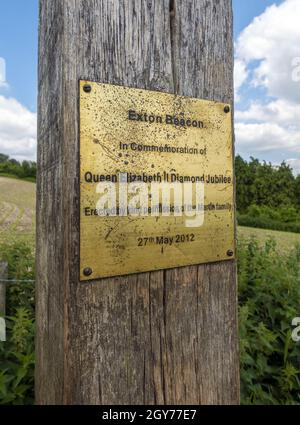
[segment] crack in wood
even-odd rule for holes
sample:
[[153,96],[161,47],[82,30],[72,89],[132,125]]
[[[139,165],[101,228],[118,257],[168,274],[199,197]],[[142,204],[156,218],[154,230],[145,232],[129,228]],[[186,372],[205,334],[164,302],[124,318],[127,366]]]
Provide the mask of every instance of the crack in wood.
[[39,113],[37,209],[37,288],[36,404],[163,404],[236,404],[239,400],[239,363],[237,345],[236,268],[235,261],[194,267],[185,267],[163,272],[142,273],[132,276],[104,279],[85,285],[79,284],[78,201],[78,104],[73,100],[78,98],[78,79],[84,78],[88,80],[175,93],[186,96],[210,99],[232,103],[232,13],[230,0],[165,0],[154,2],[143,0],[93,0],[88,8],[83,1],[52,2],[40,0]]
[[176,0],[170,0],[169,3],[169,9],[170,31],[170,35],[171,57],[171,63],[173,82],[173,91],[176,95],[177,91],[177,85],[176,64],[176,51],[175,47],[176,27]]

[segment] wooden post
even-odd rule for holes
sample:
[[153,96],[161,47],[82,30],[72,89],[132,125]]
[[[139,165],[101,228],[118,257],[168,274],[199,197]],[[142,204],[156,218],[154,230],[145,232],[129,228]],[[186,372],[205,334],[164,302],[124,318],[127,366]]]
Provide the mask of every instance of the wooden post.
[[1,282],[1,278],[2,279],[4,280],[8,278],[8,266],[6,262],[0,262],[0,316],[5,316],[6,312],[6,282]]
[[78,80],[83,79],[161,91],[231,103],[233,99],[233,55],[232,12],[230,0],[152,0],[95,0],[88,2],[77,0],[40,1],[38,167],[37,202],[37,312],[36,399],[38,404],[231,404],[239,402],[239,373],[236,276],[236,263],[231,261],[105,279],[91,284],[79,284],[79,189]]

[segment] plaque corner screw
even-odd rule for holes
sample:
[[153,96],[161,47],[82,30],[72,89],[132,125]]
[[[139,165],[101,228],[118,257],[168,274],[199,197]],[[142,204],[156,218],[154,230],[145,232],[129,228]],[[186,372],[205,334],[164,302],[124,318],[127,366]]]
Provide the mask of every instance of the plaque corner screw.
[[228,250],[227,253],[228,258],[229,257],[233,257],[234,253],[233,250]]
[[85,267],[87,268],[84,268],[83,272],[84,276],[90,276],[93,272],[93,270],[89,267]]
[[224,108],[224,112],[227,113],[231,112],[230,111],[230,106],[226,105]]
[[83,91],[87,93],[90,93],[92,89],[91,85],[89,84],[85,84],[83,87]]

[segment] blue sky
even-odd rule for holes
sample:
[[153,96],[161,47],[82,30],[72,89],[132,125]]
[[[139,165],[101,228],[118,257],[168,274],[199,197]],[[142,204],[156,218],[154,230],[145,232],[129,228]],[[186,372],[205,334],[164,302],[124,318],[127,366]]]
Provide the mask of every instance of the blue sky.
[[261,15],[265,10],[265,9],[273,4],[280,4],[284,0],[233,0],[234,22],[234,34],[236,38],[242,30],[250,24],[254,17]]
[[5,90],[0,91],[4,95],[11,96],[17,99],[28,108],[32,111],[36,111],[37,83],[37,58],[38,24],[38,0],[5,0],[1,2],[0,27],[0,57],[4,58],[6,62],[6,74],[9,85],[9,90]]
[[[32,111],[36,111],[37,83],[37,60],[38,38],[38,0],[8,0],[1,3],[0,28],[0,57],[5,58],[7,79],[9,83],[9,90],[0,92],[8,96],[12,96],[17,99],[28,108]],[[266,0],[233,0],[234,18],[234,29],[235,39],[245,27],[251,23],[253,17],[260,15],[265,9],[268,6],[275,3],[279,4],[282,1]]]
[[[297,30],[300,20],[300,11],[296,9],[298,0],[233,0],[234,18],[234,32],[236,47],[236,126],[237,152],[246,158],[252,156],[278,163],[286,159],[296,170],[300,172],[300,142],[300,129],[298,117],[293,108],[299,108],[300,98],[294,94],[300,91],[299,82],[291,82],[288,74],[291,61],[300,57],[299,39]],[[0,116],[0,151],[7,153],[19,159],[26,158],[34,158],[36,142],[35,128],[36,124],[37,73],[38,0],[11,0],[2,2],[0,20],[0,57],[5,59],[7,84],[1,84],[1,68],[0,72],[0,113],[6,120]],[[13,128],[13,113],[21,119]],[[285,117],[287,109],[291,115]],[[294,15],[299,12],[297,20]],[[6,124],[11,120],[10,127]],[[271,7],[266,13],[266,8]],[[280,52],[276,52],[278,46]],[[285,81],[279,79],[285,77]]]

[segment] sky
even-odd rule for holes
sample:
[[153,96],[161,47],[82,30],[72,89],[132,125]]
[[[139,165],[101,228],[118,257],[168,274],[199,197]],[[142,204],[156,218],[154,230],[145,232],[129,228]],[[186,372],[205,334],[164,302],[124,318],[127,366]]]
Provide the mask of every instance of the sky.
[[[296,173],[300,173],[300,0],[233,0],[235,56],[235,118],[236,152],[248,160],[251,156],[263,160],[270,161],[275,165],[285,161],[291,165]],[[20,160],[25,159],[36,160],[37,60],[38,20],[38,0],[3,0],[1,4],[0,25],[0,152]]]

